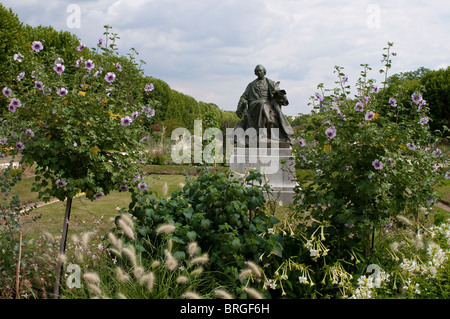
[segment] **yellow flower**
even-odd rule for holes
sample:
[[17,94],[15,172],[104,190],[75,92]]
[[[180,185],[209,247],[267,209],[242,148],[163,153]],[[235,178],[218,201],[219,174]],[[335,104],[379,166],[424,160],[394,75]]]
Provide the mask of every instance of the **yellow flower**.
[[52,135],[48,135],[47,138],[49,141],[52,137]]
[[328,144],[324,146],[324,150],[325,152],[329,152],[331,148],[332,147]]
[[86,92],[82,91],[79,91],[79,94],[84,97],[85,95],[86,97]]
[[83,87],[84,89],[88,89],[86,88],[90,87],[86,84],[84,84]]
[[99,150],[100,149],[96,146],[95,146],[91,148],[94,154],[97,154]]
[[92,124],[88,121],[87,120],[86,125],[90,126]]
[[375,113],[373,120],[374,118],[374,120],[378,119],[379,115],[379,113]]

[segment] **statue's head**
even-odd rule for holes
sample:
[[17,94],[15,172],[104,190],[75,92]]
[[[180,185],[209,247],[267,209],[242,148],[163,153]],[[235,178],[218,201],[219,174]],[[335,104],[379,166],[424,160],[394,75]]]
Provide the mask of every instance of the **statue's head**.
[[266,71],[265,67],[261,65],[257,65],[255,68],[254,72],[257,77],[260,78],[264,78],[265,74],[266,76]]

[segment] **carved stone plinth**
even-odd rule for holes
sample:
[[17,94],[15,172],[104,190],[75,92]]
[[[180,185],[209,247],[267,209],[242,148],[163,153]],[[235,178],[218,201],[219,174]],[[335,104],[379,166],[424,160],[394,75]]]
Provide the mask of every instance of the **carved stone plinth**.
[[240,174],[244,174],[250,170],[259,170],[271,188],[272,195],[265,193],[266,198],[271,199],[276,199],[284,204],[291,203],[295,194],[294,189],[297,186],[295,174],[295,161],[292,154],[292,149],[289,143],[272,143],[268,142],[267,145],[261,144],[257,147],[235,147],[229,161],[230,165],[230,170]]

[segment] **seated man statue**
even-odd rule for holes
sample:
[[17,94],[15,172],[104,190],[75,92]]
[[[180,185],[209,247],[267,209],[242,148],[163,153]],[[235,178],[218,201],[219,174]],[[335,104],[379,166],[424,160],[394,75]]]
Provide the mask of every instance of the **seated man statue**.
[[244,114],[244,119],[238,123],[238,127],[242,127],[244,130],[248,128],[255,128],[258,133],[259,128],[267,128],[270,137],[270,128],[279,128],[279,140],[290,143],[291,141],[290,135],[294,133],[292,128],[288,121],[281,111],[281,105],[288,105],[288,101],[286,97],[286,92],[279,89],[279,83],[265,77],[266,73],[266,69],[261,65],[257,65],[254,71],[257,79],[248,84],[247,88],[240,98],[236,113],[240,118]]

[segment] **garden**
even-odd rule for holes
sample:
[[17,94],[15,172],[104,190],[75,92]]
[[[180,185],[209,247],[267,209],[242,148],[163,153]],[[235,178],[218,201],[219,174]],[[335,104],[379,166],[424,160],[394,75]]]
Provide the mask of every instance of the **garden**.
[[[450,184],[448,129],[431,130],[430,105],[420,87],[411,92],[402,87],[391,88],[388,74],[395,53],[391,42],[382,51],[384,81],[378,85],[370,76],[371,66],[362,63],[361,76],[352,87],[343,67],[336,66],[336,88],[329,89],[320,84],[312,99],[318,122],[314,130],[297,131],[294,146],[298,184],[294,203],[288,204],[263,196],[270,190],[260,173],[252,170],[243,176],[232,176],[226,165],[171,165],[169,129],[159,122],[157,115],[161,102],[151,97],[156,85],[145,77],[133,51],[127,56],[118,55],[116,34],[107,26],[96,48],[89,49],[81,43],[68,41],[63,52],[39,38],[39,30],[30,33],[34,38],[8,58],[6,74],[2,79],[0,150],[4,163],[20,162],[20,166],[6,165],[0,172],[0,274],[0,298],[43,299],[51,298],[70,299],[106,298],[153,299],[448,299],[450,294],[449,274],[450,216],[445,204],[449,202]],[[220,126],[210,111],[204,119],[205,125]]]

